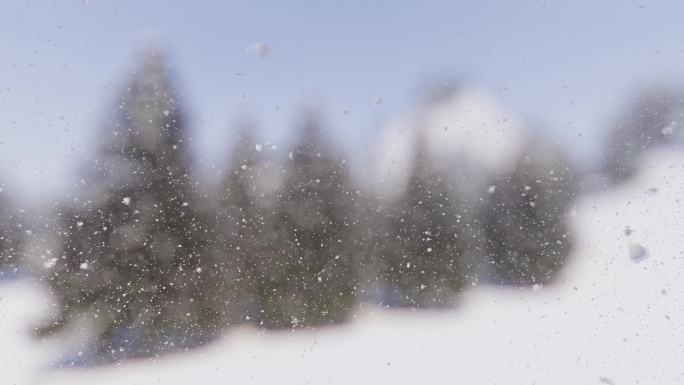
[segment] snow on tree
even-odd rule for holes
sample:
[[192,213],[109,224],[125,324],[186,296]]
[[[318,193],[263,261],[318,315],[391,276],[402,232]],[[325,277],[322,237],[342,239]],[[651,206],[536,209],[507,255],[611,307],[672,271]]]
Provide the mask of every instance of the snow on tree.
[[98,156],[92,182],[85,189],[83,198],[63,206],[59,214],[61,248],[53,260],[46,264],[44,277],[59,302],[60,312],[54,324],[39,330],[46,334],[68,327],[85,317],[96,334],[95,343],[99,362],[149,355],[196,345],[213,338],[219,326],[216,273],[218,266],[209,256],[211,230],[206,219],[198,211],[197,199],[187,165],[187,136],[180,96],[172,86],[162,54],[156,50],[147,50],[142,56],[141,66],[122,93],[113,122],[106,125],[103,134],[105,144]]
[[451,186],[445,173],[441,171],[429,160],[424,145],[420,142],[405,192],[399,199],[388,204],[381,212],[385,215],[384,232],[378,252],[380,280],[385,287],[385,294],[382,300],[394,305],[418,307],[443,307],[451,304],[455,293],[459,292],[464,284],[462,261],[466,246],[465,232],[460,213],[462,210],[456,189]]
[[[385,245],[386,233],[384,211],[382,202],[377,196],[358,190],[352,195],[353,205],[350,241],[347,246],[347,252],[352,253],[359,285],[356,291],[358,301],[377,303],[382,302],[383,291],[386,286],[378,273],[381,262],[382,249]],[[359,185],[363,182],[355,182]]]
[[259,303],[258,323],[269,328],[315,326],[342,322],[346,320],[355,301],[355,287],[357,283],[353,255],[350,251],[353,205],[349,173],[344,159],[332,148],[326,144],[315,116],[310,112],[304,114],[303,125],[293,151],[289,155],[289,159],[283,168],[284,182],[277,192],[278,196],[272,210],[264,210],[263,216],[259,217],[262,234],[253,257],[251,288]]
[[544,284],[551,281],[557,276],[572,248],[572,242],[566,221],[566,215],[574,199],[573,174],[566,159],[558,150],[532,141],[526,148],[513,170],[498,175],[490,181],[491,185],[488,189],[489,198],[483,211],[484,221],[484,236],[486,240],[486,251],[493,271],[494,281],[504,284],[519,285]]

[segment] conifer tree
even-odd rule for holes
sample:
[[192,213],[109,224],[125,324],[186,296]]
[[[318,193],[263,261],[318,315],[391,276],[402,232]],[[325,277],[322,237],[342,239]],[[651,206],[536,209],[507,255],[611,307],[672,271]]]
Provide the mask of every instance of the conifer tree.
[[22,221],[18,215],[17,211],[12,207],[4,190],[4,186],[0,184],[0,274],[12,274],[22,263],[22,247],[25,241],[25,235]]
[[485,226],[486,250],[493,269],[495,281],[502,284],[519,285],[541,284],[551,282],[563,267],[572,247],[571,239],[566,221],[566,213],[570,208],[575,195],[572,181],[573,175],[566,160],[558,150],[532,142],[523,152],[514,169],[493,179],[489,191],[490,195],[485,212]]
[[601,168],[611,181],[617,183],[623,182],[636,174],[642,154],[648,149],[666,143],[681,142],[682,135],[680,125],[684,123],[681,116],[684,109],[684,102],[662,86],[653,89],[644,91],[637,98],[624,116],[612,129],[609,135]]
[[266,228],[255,256],[253,287],[260,306],[260,323],[266,327],[275,328],[298,326],[316,326],[345,321],[355,300],[356,276],[353,263],[353,253],[349,250],[353,204],[351,196],[349,173],[344,159],[334,150],[326,145],[315,117],[306,114],[303,126],[284,172],[284,183],[279,192],[272,216],[265,212],[263,223],[271,225]]
[[382,291],[385,285],[378,273],[381,262],[380,255],[387,239],[383,220],[383,213],[379,197],[357,190],[353,196],[354,207],[351,234],[351,242],[348,246],[348,250],[353,253],[353,260],[359,285],[356,291],[359,302],[366,302],[377,303],[381,302]]
[[451,304],[455,294],[461,290],[464,284],[462,260],[466,247],[465,233],[455,194],[456,190],[449,184],[444,173],[436,169],[430,162],[422,141],[418,147],[406,189],[398,201],[389,204],[385,210],[386,216],[385,233],[380,252],[380,274],[389,291],[387,300],[394,305],[417,307],[443,307]]
[[143,55],[142,65],[122,94],[113,122],[105,126],[103,137],[105,144],[99,155],[93,180],[86,188],[85,198],[65,206],[59,213],[61,250],[53,259],[46,262],[46,278],[60,304],[60,315],[54,324],[41,330],[44,334],[71,325],[79,318],[86,317],[94,327],[98,337],[96,343],[99,363],[129,357],[150,355],[191,346],[210,340],[218,328],[219,306],[216,302],[216,271],[219,267],[210,257],[209,226],[199,210],[188,169],[187,136],[183,110],[178,92],[173,88],[161,53],[152,49]]
[[250,319],[254,321],[257,317],[258,304],[253,292],[256,258],[267,243],[264,239],[268,226],[263,217],[268,212],[268,208],[264,207],[264,191],[258,188],[255,178],[259,176],[258,168],[262,163],[259,153],[263,147],[254,143],[251,127],[247,126],[240,130],[233,152],[232,160],[226,176],[219,189],[217,218],[217,259],[222,261],[221,284],[222,289],[221,297],[226,300],[225,317],[228,323],[235,323]]

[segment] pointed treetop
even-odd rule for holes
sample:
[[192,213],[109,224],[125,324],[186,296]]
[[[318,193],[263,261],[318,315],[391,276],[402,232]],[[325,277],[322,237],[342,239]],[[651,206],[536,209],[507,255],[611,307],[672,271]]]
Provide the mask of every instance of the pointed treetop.
[[303,126],[302,124],[303,133],[302,131],[303,137],[309,138],[316,137],[320,135],[320,126],[318,112],[312,107],[305,107],[302,112],[302,118]]
[[296,141],[293,152],[294,160],[300,160],[305,162],[309,161],[312,154],[319,152],[325,152],[322,134],[319,122],[318,114],[312,107],[305,107],[302,112],[301,123],[299,130],[298,138]]
[[173,88],[169,75],[166,70],[164,55],[160,49],[155,47],[150,47],[144,51],[140,58],[139,68],[134,74],[133,78],[122,94],[116,135],[123,135],[116,143],[116,147],[123,148],[130,146],[143,148],[149,151],[156,152],[170,144],[176,144],[182,141],[182,132],[183,118],[178,106],[178,93]]

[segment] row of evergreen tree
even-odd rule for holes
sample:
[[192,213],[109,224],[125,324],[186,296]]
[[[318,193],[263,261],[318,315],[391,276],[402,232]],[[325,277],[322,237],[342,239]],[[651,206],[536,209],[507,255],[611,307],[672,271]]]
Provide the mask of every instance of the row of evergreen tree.
[[[550,283],[559,273],[572,246],[564,217],[574,197],[573,175],[561,154],[540,144],[531,144],[507,172],[489,177],[492,187],[481,202],[464,197],[453,174],[437,168],[420,142],[405,192],[392,201],[360,192],[340,151],[330,146],[313,112],[303,114],[299,133],[288,159],[271,159],[256,148],[249,128],[240,133],[225,180],[212,194],[202,194],[190,171],[183,108],[166,72],[162,55],[153,51],[145,54],[142,66],[124,90],[114,120],[105,126],[100,154],[79,199],[56,206],[50,217],[57,251],[44,264],[40,274],[59,302],[54,319],[37,331],[43,335],[57,333],[85,318],[97,337],[94,342],[98,363],[192,347],[212,339],[228,326],[249,321],[266,328],[311,327],[345,322],[359,300],[371,300],[391,306],[442,307],[451,306],[456,295],[480,276],[501,284],[526,285]],[[18,263],[23,234],[3,205],[5,222],[1,228],[2,263]]]

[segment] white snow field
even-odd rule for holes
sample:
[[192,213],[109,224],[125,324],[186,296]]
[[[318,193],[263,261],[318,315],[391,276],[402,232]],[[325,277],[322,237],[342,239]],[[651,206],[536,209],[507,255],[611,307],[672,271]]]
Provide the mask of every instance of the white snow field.
[[[641,172],[635,179],[619,187],[580,199],[571,215],[577,243],[572,260],[556,284],[540,288],[474,287],[465,292],[457,308],[447,311],[378,308],[368,305],[359,308],[352,322],[336,328],[296,331],[266,332],[250,327],[232,329],[216,343],[181,354],[103,367],[83,369],[49,367],[56,359],[55,345],[46,346],[30,337],[30,327],[50,301],[44,291],[30,282],[20,280],[0,282],[0,384],[180,384],[320,384],[640,384],[684,384],[684,198],[684,155],[666,151],[648,156]],[[630,259],[630,245],[639,244],[649,252],[639,263]],[[624,231],[627,225],[633,232],[628,238]]]

